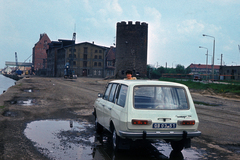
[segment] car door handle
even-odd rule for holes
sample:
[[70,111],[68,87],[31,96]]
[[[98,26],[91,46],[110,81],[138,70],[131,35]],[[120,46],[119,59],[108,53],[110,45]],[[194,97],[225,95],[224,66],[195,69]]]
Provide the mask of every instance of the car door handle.
[[108,108],[110,110],[113,108]]

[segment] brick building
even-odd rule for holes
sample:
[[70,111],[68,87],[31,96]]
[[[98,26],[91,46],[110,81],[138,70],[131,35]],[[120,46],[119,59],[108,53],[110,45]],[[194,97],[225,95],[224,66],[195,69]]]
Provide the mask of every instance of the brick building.
[[48,43],[51,43],[51,41],[47,35],[46,33],[42,33],[44,34],[40,34],[40,37],[38,42],[37,42],[33,48],[32,60],[33,64],[33,68],[35,72],[39,72],[41,70],[46,70],[47,66],[47,54],[46,50],[47,50],[49,46],[48,47]]
[[139,75],[141,77],[146,77],[147,73],[147,50],[148,28],[148,24],[144,22],[140,23],[141,22],[136,22],[134,25],[130,20],[127,25],[126,22],[122,21],[117,23],[116,40],[116,68],[115,73],[116,77],[121,78],[125,77],[125,74],[126,70],[132,70],[133,72],[133,76]]
[[65,63],[65,49],[63,49],[67,46],[69,46],[76,43],[75,42],[74,40],[66,40],[60,39],[57,41],[53,41],[50,43],[49,44],[49,49],[47,51],[47,76],[53,76],[53,77],[57,76],[57,72],[59,69],[59,73],[62,70],[64,70]]
[[[104,77],[105,75],[104,71],[105,66],[104,64],[105,60],[105,56],[109,49],[108,47],[100,46],[93,43],[86,42],[80,43],[72,45],[65,46],[57,50],[57,69],[56,76],[60,76],[60,77],[64,75],[64,68],[66,63],[70,63],[71,59],[73,60],[71,68],[73,69],[75,73],[78,77],[82,76],[95,77]],[[72,55],[72,51],[73,49],[73,53]]]
[[[197,64],[193,64],[193,63],[188,66],[191,70],[191,73],[189,74],[206,74],[206,72],[209,76],[212,72],[212,65]],[[220,65],[214,65],[214,72],[215,74],[219,74]]]

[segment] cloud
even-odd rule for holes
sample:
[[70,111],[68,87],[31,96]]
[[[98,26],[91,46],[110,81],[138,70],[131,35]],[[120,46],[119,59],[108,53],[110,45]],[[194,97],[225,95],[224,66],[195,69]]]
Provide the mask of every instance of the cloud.
[[195,34],[202,33],[203,29],[204,31],[205,26],[201,23],[197,22],[197,20],[193,19],[189,20],[184,20],[184,21],[177,25],[177,30],[179,33],[186,34]]

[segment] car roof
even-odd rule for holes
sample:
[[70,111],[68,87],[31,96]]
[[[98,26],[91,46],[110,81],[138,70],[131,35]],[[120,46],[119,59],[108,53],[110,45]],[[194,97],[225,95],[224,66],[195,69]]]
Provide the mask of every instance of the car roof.
[[110,83],[119,83],[124,84],[129,86],[142,85],[158,85],[173,86],[186,87],[185,85],[178,83],[170,82],[166,81],[150,80],[114,80],[109,82]]

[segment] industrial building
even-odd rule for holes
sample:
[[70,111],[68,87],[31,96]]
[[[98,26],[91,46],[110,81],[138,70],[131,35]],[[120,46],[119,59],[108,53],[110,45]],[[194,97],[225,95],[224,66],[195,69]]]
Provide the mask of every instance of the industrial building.
[[39,72],[46,70],[47,66],[47,54],[46,50],[48,49],[48,43],[51,43],[51,41],[46,33],[42,33],[44,34],[40,34],[40,36],[39,40],[35,45],[33,48],[32,54],[32,58],[33,68],[36,73]]

